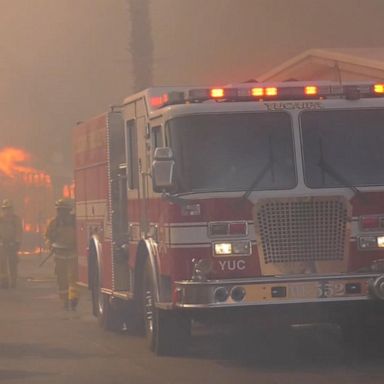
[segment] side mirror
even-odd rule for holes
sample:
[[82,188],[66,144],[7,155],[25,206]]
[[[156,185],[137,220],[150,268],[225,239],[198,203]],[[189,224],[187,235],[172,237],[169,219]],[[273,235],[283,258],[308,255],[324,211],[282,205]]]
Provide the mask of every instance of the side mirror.
[[153,190],[156,192],[168,192],[175,187],[174,178],[174,172],[175,162],[173,156],[173,152],[171,148],[167,147],[160,147],[155,149],[154,156],[154,160],[152,164],[152,174]]

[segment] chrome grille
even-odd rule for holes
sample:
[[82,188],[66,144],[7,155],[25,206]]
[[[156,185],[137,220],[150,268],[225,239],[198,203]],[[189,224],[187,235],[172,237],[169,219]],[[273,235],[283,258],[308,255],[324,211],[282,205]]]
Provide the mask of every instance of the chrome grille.
[[316,197],[311,199],[305,198],[279,199],[263,199],[256,204],[255,217],[256,234],[258,241],[259,254],[263,257],[265,263],[275,263],[305,261],[334,260],[342,260],[346,249],[346,236],[348,213],[346,199],[335,197]]

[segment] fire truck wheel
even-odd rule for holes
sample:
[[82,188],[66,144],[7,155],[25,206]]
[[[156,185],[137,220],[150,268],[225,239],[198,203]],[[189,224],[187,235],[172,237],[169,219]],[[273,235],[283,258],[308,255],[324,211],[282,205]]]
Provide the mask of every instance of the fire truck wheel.
[[99,307],[98,316],[97,316],[100,327],[105,330],[117,332],[121,331],[123,328],[123,317],[121,311],[116,310],[111,306],[110,301],[109,295],[102,293],[100,293]]
[[158,355],[179,355],[184,351],[188,344],[191,331],[191,324],[190,319],[180,314],[173,311],[161,310],[155,307],[154,283],[151,271],[151,266],[147,264],[144,275],[143,284],[143,306],[144,318],[146,337],[151,350]]
[[122,330],[123,324],[123,318],[121,312],[117,310],[112,307],[109,299],[109,295],[105,294],[101,292],[100,283],[96,272],[94,279],[94,283],[92,286],[92,301],[94,314],[96,315],[99,324],[102,329],[117,332]]

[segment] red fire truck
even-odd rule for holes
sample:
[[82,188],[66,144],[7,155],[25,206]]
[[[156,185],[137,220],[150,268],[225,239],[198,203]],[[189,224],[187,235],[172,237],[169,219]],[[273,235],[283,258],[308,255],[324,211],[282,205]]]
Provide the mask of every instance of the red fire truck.
[[122,105],[111,107],[108,112],[75,126],[75,163],[76,207],[80,282],[91,288],[94,314],[104,329],[139,328],[145,330],[151,349],[160,354],[173,353],[186,344],[191,331],[191,321],[210,319],[232,321],[240,320],[242,325],[286,321],[292,323],[328,321],[341,324],[346,334],[359,331],[383,312],[384,282],[384,84],[368,83],[344,84],[325,82],[287,82],[276,84],[245,83],[217,88],[162,87],[149,89],[127,98]]

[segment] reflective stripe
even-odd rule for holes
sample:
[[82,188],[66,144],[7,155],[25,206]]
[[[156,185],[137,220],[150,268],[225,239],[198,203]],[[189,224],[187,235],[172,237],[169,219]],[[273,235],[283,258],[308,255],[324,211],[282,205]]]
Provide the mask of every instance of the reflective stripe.
[[70,288],[69,286],[68,293],[68,299],[70,300],[77,299],[78,297],[78,293],[76,288],[71,286]]

